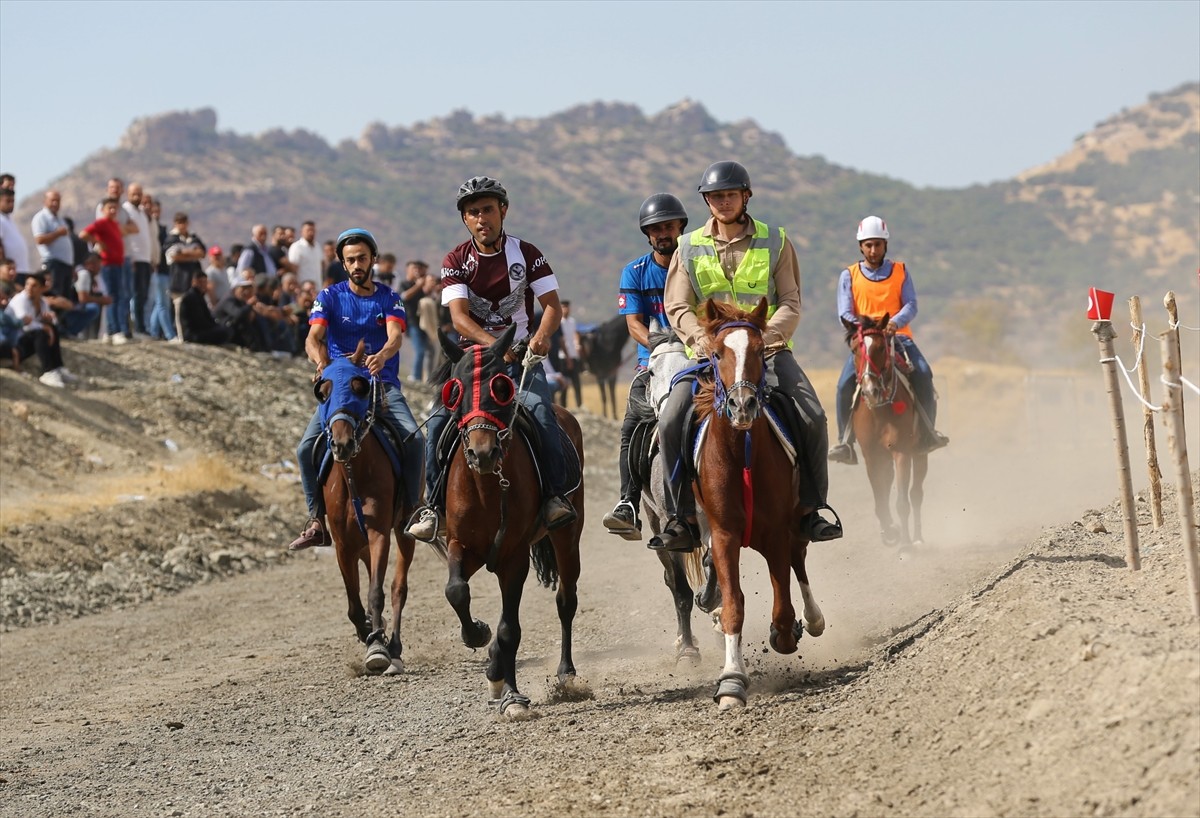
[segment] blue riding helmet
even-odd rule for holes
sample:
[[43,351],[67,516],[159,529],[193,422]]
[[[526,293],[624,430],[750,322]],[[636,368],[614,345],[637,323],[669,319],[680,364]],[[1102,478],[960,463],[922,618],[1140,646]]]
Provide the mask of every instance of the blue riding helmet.
[[369,246],[373,256],[378,256],[378,245],[373,235],[365,229],[361,228],[350,228],[341,233],[337,239],[336,248],[336,253],[339,260],[342,260],[342,252],[344,245],[353,240],[357,243],[364,242]]

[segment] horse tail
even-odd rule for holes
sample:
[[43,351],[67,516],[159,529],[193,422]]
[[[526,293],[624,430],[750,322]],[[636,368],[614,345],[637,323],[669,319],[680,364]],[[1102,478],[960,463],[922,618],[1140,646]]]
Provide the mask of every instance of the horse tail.
[[703,564],[703,557],[704,549],[700,548],[696,548],[683,556],[684,568],[686,578],[690,587],[694,589],[699,589],[704,587],[706,580]]
[[532,545],[531,552],[531,557],[538,581],[543,587],[554,588],[558,582],[559,574],[556,557],[553,545],[548,536],[543,536]]

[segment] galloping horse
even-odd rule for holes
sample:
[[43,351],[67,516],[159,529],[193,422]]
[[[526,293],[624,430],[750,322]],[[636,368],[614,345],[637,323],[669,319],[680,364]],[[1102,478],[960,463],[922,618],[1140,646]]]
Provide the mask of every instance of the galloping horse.
[[[321,419],[332,462],[323,490],[330,530],[349,603],[348,615],[360,640],[367,645],[365,668],[370,674],[402,672],[401,618],[408,591],[408,572],[414,553],[414,541],[403,533],[404,523],[413,510],[404,500],[403,491],[391,459],[377,435],[382,433],[376,418],[381,412],[382,385],[363,366],[363,342],[352,356],[332,360],[313,389],[321,405]],[[391,590],[393,625],[390,637],[384,640],[383,587],[394,529],[397,537],[397,562]],[[368,570],[368,610],[364,610],[360,595],[359,560]],[[403,468],[414,468],[414,464],[404,463]]]
[[625,315],[618,315],[589,332],[580,334],[580,357],[586,369],[594,374],[600,387],[603,416],[618,419],[616,395],[616,383],[617,373],[622,362],[622,351],[630,337]]
[[[556,601],[561,627],[562,645],[557,673],[558,693],[570,696],[587,696],[586,684],[577,679],[572,657],[572,622],[577,609],[577,583],[580,571],[579,542],[583,526],[582,433],[573,416],[561,407],[554,407],[559,423],[578,453],[579,485],[568,497],[579,512],[576,522],[548,533],[540,516],[539,470],[533,453],[518,429],[526,420],[517,412],[518,388],[506,371],[504,356],[511,346],[516,326],[511,326],[490,346],[475,345],[464,351],[440,334],[442,345],[453,364],[443,389],[442,402],[458,425],[459,443],[447,465],[446,488],[448,582],[444,593],[460,620],[462,641],[470,648],[480,648],[491,642],[491,628],[471,615],[469,579],[483,566],[497,575],[503,607],[486,669],[490,698],[508,718],[517,719],[528,713],[530,700],[519,692],[516,679],[516,656],[521,638],[519,608],[532,557],[539,581],[547,587],[558,584]],[[564,443],[568,459],[572,448]]]
[[[914,397],[907,381],[898,374],[895,343],[886,330],[890,316],[886,314],[878,319],[863,317],[860,324],[846,323],[846,339],[855,362],[857,385],[857,404],[852,413],[852,428],[861,448],[874,496],[875,512],[881,526],[881,537],[885,545],[922,543],[921,506],[923,499],[923,483],[928,470],[928,453],[917,453],[919,430]],[[892,520],[890,498],[894,474],[897,482],[896,507],[899,525]],[[910,511],[913,523],[911,539],[909,532]]]
[[[805,564],[809,535],[796,523],[814,508],[799,505],[799,483],[805,470],[796,468],[772,426],[766,386],[766,350],[762,336],[768,308],[765,297],[751,313],[712,298],[703,302],[698,319],[708,338],[714,379],[700,388],[696,401],[703,436],[696,454],[695,495],[705,511],[711,532],[712,559],[723,600],[721,624],[726,644],[726,659],[715,698],[721,710],[744,707],[749,680],[742,660],[742,629],[744,621],[744,595],[740,585],[740,550],[747,547],[759,552],[767,561],[774,596],[769,643],[778,653],[793,654],[804,631],[815,637],[824,632],[825,620],[810,589]],[[791,599],[790,572],[795,572],[803,599],[805,626],[800,627]]]

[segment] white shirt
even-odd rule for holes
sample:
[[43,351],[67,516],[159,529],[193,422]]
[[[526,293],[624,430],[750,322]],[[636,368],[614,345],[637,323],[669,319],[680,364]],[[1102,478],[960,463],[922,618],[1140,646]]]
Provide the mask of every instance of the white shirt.
[[18,273],[27,273],[31,271],[29,259],[28,246],[19,229],[8,214],[0,214],[0,241],[3,245],[5,254],[8,258],[16,263],[16,269]]
[[[22,290],[10,299],[6,312],[18,319],[24,324],[24,331],[28,332],[33,330],[44,329],[45,325],[42,320],[42,311],[49,310],[43,297],[41,312],[33,302],[26,291]],[[33,318],[29,323],[23,323],[26,317]]]
[[122,207],[129,220],[137,226],[138,232],[124,235],[125,252],[128,259],[133,262],[149,263],[151,259],[150,221],[147,215],[129,201],[124,201]]
[[287,254],[289,261],[298,267],[296,274],[300,283],[311,280],[320,289],[323,283],[322,267],[323,263],[323,252],[321,248],[301,238],[296,241],[290,246]]
[[560,322],[560,327],[562,331],[562,339],[564,350],[566,357],[573,360],[579,358],[578,337],[578,332],[576,319],[572,316],[562,318]]

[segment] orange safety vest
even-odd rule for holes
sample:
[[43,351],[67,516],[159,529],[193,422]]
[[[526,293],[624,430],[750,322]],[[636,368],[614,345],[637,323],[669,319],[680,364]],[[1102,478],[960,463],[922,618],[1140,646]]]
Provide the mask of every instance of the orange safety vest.
[[[860,261],[850,267],[852,296],[857,314],[866,317],[879,318],[886,314],[894,317],[903,307],[901,296],[902,288],[907,276],[904,262],[894,261],[892,272],[887,278],[879,281],[873,281],[863,274]],[[907,325],[898,329],[897,333],[912,337],[912,330]]]

